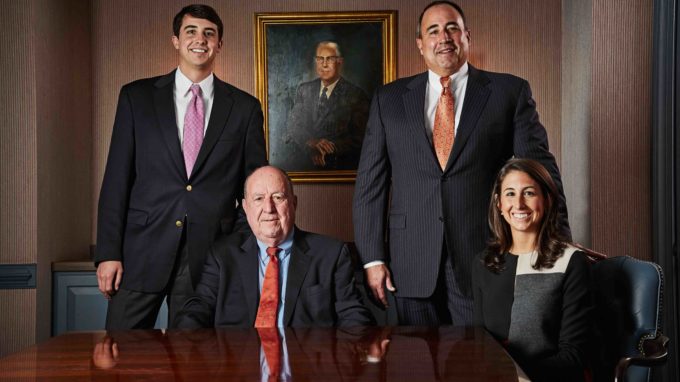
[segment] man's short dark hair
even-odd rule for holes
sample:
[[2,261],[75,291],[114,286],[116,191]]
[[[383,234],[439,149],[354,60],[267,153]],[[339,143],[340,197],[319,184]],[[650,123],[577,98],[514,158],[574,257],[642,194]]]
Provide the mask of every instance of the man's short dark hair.
[[466,30],[468,29],[467,24],[464,13],[461,7],[457,4],[453,2],[449,1],[440,0],[438,1],[434,1],[427,5],[420,14],[418,21],[416,34],[417,38],[421,38],[421,26],[423,17],[425,12],[432,7],[439,5],[446,5],[450,6],[456,10],[460,15]]
[[192,4],[181,9],[174,18],[173,23],[173,32],[176,37],[179,37],[183,18],[186,15],[201,19],[205,19],[217,25],[218,29],[218,36],[220,41],[222,40],[223,32],[223,23],[216,11],[211,6],[200,4]]

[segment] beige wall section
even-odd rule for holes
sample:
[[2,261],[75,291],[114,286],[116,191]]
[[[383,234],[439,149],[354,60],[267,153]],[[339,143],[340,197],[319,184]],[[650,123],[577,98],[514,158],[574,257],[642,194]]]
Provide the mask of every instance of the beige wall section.
[[[17,1],[4,2],[0,8],[0,20],[3,20],[5,33],[0,34],[0,64],[6,74],[3,85],[0,89],[0,103],[3,117],[0,122],[0,220],[0,264],[35,263],[37,247],[36,238],[37,232],[36,197],[37,193],[36,132],[35,72],[33,15],[35,10],[32,2]],[[35,342],[35,290],[0,290],[0,357]]]
[[[90,14],[90,3],[79,0],[37,0],[34,25],[36,33],[35,52],[36,115],[38,179],[37,211],[38,217],[38,262],[37,317],[51,317],[51,265],[52,261],[81,260],[89,256],[90,232],[90,205],[84,201],[91,200],[91,112],[92,108],[91,91],[91,79],[90,18],[82,16]],[[36,322],[36,336],[38,340],[49,337],[51,328],[50,320],[41,319]]]
[[[93,2],[93,154],[92,219],[96,222],[96,208],[108,150],[119,89],[122,85],[135,79],[167,73],[177,65],[176,54],[170,43],[172,17],[187,1],[143,1],[126,0],[113,2]],[[483,69],[510,72],[530,80],[542,122],[548,131],[552,151],[560,158],[560,81],[561,1],[525,0],[512,2],[495,0],[460,1],[472,30],[472,63]],[[221,78],[250,93],[255,95],[254,52],[254,12],[340,11],[397,9],[398,13],[398,77],[420,73],[425,67],[415,45],[415,27],[419,13],[429,1],[380,1],[374,0],[332,1],[304,0],[297,1],[253,0],[249,1],[208,1],[222,17],[225,25],[224,46],[216,62],[216,74]],[[353,184],[297,184],[296,189],[300,197],[298,224],[303,228],[329,234],[347,241],[353,241],[351,214]],[[96,224],[92,224],[92,242],[96,242]]]
[[2,220],[0,264],[37,264],[37,288],[33,290],[0,290],[0,356],[49,337],[51,325],[51,265],[53,261],[86,258],[90,244],[91,172],[91,88],[90,9],[88,3],[77,0],[32,0],[4,2],[0,15],[12,32],[2,34],[2,69],[12,74],[0,91],[0,103],[5,107],[1,135],[1,216]]
[[35,332],[36,304],[36,290],[32,289],[19,289],[17,290],[0,290],[0,357],[17,351],[25,347],[33,344],[36,340]]
[[651,199],[650,194],[651,174],[651,67],[653,6],[651,1],[639,0],[622,2],[617,0],[595,0],[593,10],[593,25],[592,124],[591,196],[592,244],[595,249],[611,256],[628,255],[644,259],[651,259]]
[[571,225],[571,231],[573,240],[586,246],[591,246],[590,192],[590,160],[591,146],[590,135],[592,115],[591,101],[592,97],[592,37],[593,33],[592,0],[569,0],[563,2],[562,7],[562,89],[561,119],[562,123],[562,161],[561,172]]

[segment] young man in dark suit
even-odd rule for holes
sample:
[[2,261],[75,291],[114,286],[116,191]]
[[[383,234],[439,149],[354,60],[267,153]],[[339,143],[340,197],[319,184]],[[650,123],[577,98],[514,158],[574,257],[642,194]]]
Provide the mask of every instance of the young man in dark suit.
[[375,324],[372,315],[362,303],[360,294],[355,285],[354,274],[347,246],[342,242],[325,236],[304,231],[294,226],[297,201],[290,179],[278,168],[267,166],[257,170],[246,180],[243,205],[252,233],[237,233],[218,239],[210,250],[194,296],[186,302],[175,323],[180,328],[219,327],[230,326],[268,328],[278,327],[345,326],[361,326]]
[[[546,131],[539,121],[529,85],[525,80],[511,75],[482,71],[469,64],[470,34],[462,9],[457,4],[447,1],[436,1],[426,6],[419,18],[416,43],[428,69],[425,73],[395,81],[378,89],[373,99],[359,165],[354,196],[354,220],[355,238],[370,289],[377,300],[387,305],[387,290],[395,292],[397,312],[400,324],[411,325],[470,324],[472,320],[471,263],[477,253],[484,249],[489,232],[486,220],[492,184],[497,172],[512,156],[536,159],[548,169],[560,190],[560,205],[565,227],[567,216],[560,175],[553,155],[549,152]],[[390,242],[385,246],[384,237]]]
[[207,249],[218,234],[231,232],[238,219],[236,205],[240,198],[245,177],[256,168],[267,163],[262,125],[263,119],[260,103],[250,95],[218,79],[213,73],[214,61],[222,46],[223,24],[214,9],[204,5],[188,5],[174,17],[172,43],[178,53],[179,64],[177,69],[166,75],[132,82],[121,89],[113,130],[110,149],[99,201],[96,261],[99,290],[109,299],[106,328],[111,329],[152,328],[164,297],[168,296],[169,323],[192,292],[201,270]]

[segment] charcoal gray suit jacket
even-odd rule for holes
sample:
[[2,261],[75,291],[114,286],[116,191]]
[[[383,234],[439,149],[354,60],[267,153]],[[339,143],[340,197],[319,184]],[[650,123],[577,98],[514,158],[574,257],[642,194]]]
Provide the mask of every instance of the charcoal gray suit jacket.
[[489,235],[487,216],[493,181],[502,165],[511,157],[532,158],[543,164],[556,182],[562,196],[558,202],[565,227],[568,227],[566,207],[558,168],[553,155],[549,151],[546,131],[540,122],[528,82],[512,75],[481,71],[469,64],[469,74],[463,108],[452,151],[446,167],[442,170],[426,133],[424,103],[428,78],[427,72],[390,83],[378,89],[373,98],[356,181],[353,209],[355,240],[363,264],[377,260],[385,261],[391,270],[398,297],[424,298],[432,295],[436,285],[444,243],[453,263],[456,280],[465,294],[471,297],[470,265],[477,253],[484,249]]

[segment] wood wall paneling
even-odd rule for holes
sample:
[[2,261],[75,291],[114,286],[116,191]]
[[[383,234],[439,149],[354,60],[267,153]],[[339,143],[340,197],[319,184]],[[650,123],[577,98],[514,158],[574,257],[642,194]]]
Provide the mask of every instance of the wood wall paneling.
[[651,200],[650,196],[651,142],[651,68],[653,3],[648,1],[640,0],[633,1],[597,0],[593,2],[593,48],[592,79],[592,113],[591,140],[592,144],[591,185],[592,244],[595,249],[611,256],[628,255],[644,259],[651,259]]
[[[0,264],[36,263],[37,206],[35,202],[37,192],[35,72],[33,15],[35,10],[33,2],[13,1],[4,3],[0,9],[0,17],[5,23],[6,33],[0,34],[0,64],[6,73],[4,84],[0,89],[0,103],[3,117],[0,123],[0,179],[0,219],[5,224],[0,224]],[[35,290],[0,290],[0,356],[32,344],[35,339]]]
[[[51,262],[56,261],[84,259],[88,256],[91,226],[91,204],[83,202],[91,199],[92,105],[91,90],[91,77],[90,18],[81,16],[90,14],[89,2],[77,0],[37,0],[34,17],[34,27],[36,32],[35,51],[37,161],[38,165],[37,186],[40,191],[37,195],[38,232],[37,237],[38,249],[37,256],[38,270],[37,317],[51,317]],[[40,319],[36,321],[37,340],[49,338],[51,327],[49,320]]]

